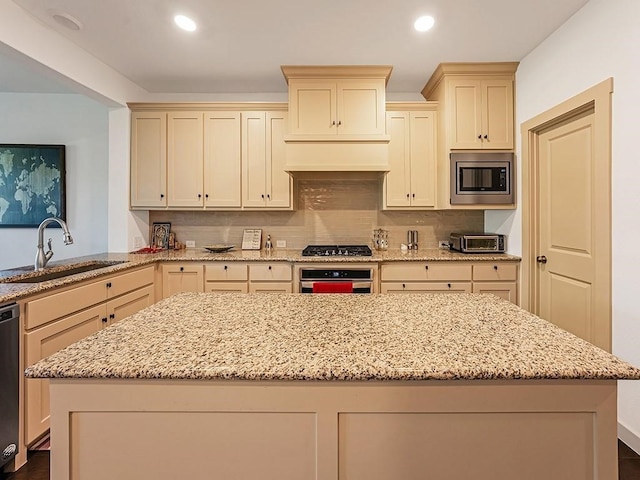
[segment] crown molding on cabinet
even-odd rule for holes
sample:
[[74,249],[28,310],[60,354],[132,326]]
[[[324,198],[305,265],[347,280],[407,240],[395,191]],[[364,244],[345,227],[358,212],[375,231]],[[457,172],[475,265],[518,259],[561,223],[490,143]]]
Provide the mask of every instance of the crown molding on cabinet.
[[198,102],[178,103],[174,102],[160,103],[137,103],[126,103],[130,110],[159,111],[253,111],[257,110],[261,111],[265,110],[272,111],[288,111],[288,102]]
[[288,85],[290,79],[294,78],[299,79],[307,78],[316,79],[347,78],[357,79],[372,78],[385,78],[385,85],[387,84],[393,67],[386,65],[369,65],[347,66],[316,66],[310,65],[300,66],[282,65],[281,69]]
[[440,63],[421,92],[424,98],[429,98],[434,90],[443,79],[445,75],[458,75],[462,76],[471,75],[514,75],[520,62],[467,62],[465,63]]

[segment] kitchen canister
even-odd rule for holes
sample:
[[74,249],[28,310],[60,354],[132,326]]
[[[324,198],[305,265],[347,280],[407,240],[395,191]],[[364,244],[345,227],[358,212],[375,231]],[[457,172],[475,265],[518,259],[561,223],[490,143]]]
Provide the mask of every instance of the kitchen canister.
[[375,250],[388,250],[388,231],[384,229],[375,229],[373,232],[373,245]]

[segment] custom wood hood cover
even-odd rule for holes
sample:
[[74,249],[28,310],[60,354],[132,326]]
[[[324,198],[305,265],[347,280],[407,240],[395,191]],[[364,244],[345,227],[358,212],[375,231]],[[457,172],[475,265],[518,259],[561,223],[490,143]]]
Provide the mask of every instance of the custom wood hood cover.
[[286,151],[285,170],[291,173],[300,172],[343,172],[354,171],[384,172],[389,170],[388,155],[388,144],[391,137],[386,133],[385,114],[385,87],[393,67],[387,66],[282,66],[281,68],[289,86],[289,132],[285,135]]

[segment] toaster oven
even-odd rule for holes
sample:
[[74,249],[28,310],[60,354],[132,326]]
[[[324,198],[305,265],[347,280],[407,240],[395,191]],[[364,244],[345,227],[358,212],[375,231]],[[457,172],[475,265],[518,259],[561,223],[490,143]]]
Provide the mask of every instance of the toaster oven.
[[465,253],[505,253],[505,236],[501,234],[487,233],[451,233],[449,243],[450,249]]

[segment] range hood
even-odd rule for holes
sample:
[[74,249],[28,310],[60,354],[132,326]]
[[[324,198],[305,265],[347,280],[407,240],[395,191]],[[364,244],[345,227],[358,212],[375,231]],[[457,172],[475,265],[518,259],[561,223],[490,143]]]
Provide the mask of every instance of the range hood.
[[312,172],[372,172],[382,175],[389,170],[389,145],[390,137],[386,132],[385,90],[392,68],[388,66],[281,66],[289,87],[289,129],[285,137],[285,171],[295,176]]

